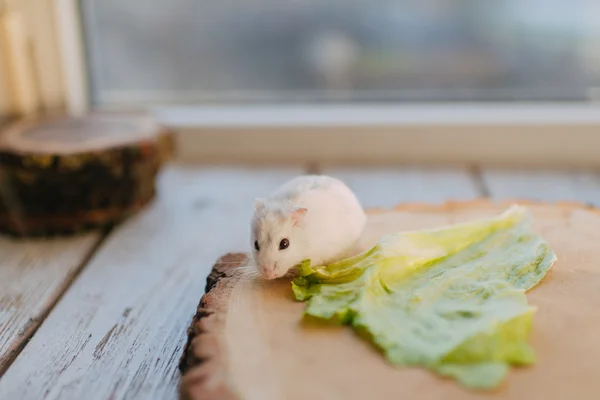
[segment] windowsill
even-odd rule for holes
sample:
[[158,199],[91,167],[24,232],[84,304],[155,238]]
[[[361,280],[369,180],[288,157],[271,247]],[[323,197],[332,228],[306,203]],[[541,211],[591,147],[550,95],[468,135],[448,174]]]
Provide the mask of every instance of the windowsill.
[[592,103],[492,103],[472,104],[451,104],[361,105],[186,106],[153,108],[160,122],[178,130],[179,154],[183,160],[206,162],[294,163],[298,162],[371,164],[426,163],[543,166],[600,168],[600,107]]
[[411,104],[356,104],[336,105],[326,104],[225,106],[174,106],[156,107],[152,109],[161,121],[169,125],[183,128],[198,127],[235,127],[242,128],[265,127],[297,127],[382,126],[399,126],[418,125],[422,126],[495,124],[500,125],[527,124],[600,124],[600,106],[594,103],[495,103]]

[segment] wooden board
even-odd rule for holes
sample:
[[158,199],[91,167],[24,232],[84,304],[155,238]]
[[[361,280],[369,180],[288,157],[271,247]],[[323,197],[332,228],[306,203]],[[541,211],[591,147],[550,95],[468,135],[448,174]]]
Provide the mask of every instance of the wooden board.
[[[529,302],[538,307],[530,340],[539,360],[534,367],[512,370],[503,386],[495,392],[482,394],[466,390],[453,381],[441,379],[428,371],[416,368],[395,368],[387,364],[378,352],[346,327],[301,326],[300,322],[304,304],[293,300],[289,280],[267,282],[245,278],[234,269],[245,259],[239,254],[225,257],[214,268],[209,285],[212,289],[202,299],[190,331],[191,335],[181,365],[185,373],[181,382],[181,398],[192,399],[334,399],[414,399],[534,399],[595,398],[600,390],[600,347],[596,346],[600,331],[598,312],[600,304],[600,212],[574,204],[547,205],[530,203],[535,219],[534,228],[551,243],[559,259],[545,279],[528,294]],[[365,248],[373,243],[383,234],[400,230],[427,228],[498,214],[511,204],[479,201],[449,203],[439,207],[419,205],[402,207],[392,212],[372,214],[360,247]]]
[[381,207],[390,208],[399,203],[415,202],[440,203],[450,200],[464,200],[478,197],[478,190],[469,173],[466,169],[450,168],[397,167],[397,168],[324,168],[323,172],[343,180],[356,194],[365,208]]
[[17,240],[0,236],[0,376],[40,325],[47,314],[77,274],[102,236],[97,233],[90,233],[73,238],[46,240]]
[[187,338],[186,330],[197,306],[198,299],[204,291],[204,282],[215,259],[225,252],[249,248],[248,228],[254,197],[263,195],[302,171],[298,169],[277,170],[243,168],[237,169],[201,168],[173,165],[166,169],[160,176],[158,197],[149,207],[111,233],[86,267],[0,381],[0,399],[83,399],[87,400],[150,399],[176,399],[179,374],[177,365]]

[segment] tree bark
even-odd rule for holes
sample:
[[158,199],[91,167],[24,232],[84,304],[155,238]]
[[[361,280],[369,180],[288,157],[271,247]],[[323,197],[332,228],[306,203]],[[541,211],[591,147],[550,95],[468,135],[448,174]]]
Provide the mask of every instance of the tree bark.
[[155,180],[162,166],[174,153],[174,144],[171,132],[147,118],[121,115],[99,114],[81,118],[55,117],[23,121],[8,128],[0,137],[0,232],[18,236],[44,236],[58,234],[70,234],[109,226],[119,222],[141,209],[155,197]]

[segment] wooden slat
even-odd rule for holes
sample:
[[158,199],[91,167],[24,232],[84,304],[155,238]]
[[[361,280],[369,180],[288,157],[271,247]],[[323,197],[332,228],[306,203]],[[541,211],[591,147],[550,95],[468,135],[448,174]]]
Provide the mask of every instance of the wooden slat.
[[482,181],[492,198],[503,199],[520,198],[545,201],[572,201],[600,205],[600,176],[592,172],[576,171],[521,170],[484,169],[481,173]]
[[456,200],[471,199],[480,195],[475,184],[467,170],[459,169],[406,167],[384,169],[378,168],[324,168],[322,172],[336,177],[344,181],[356,193],[364,207],[390,207],[402,202],[416,202],[439,203],[448,200]]
[[91,233],[74,238],[45,240],[17,240],[0,236],[0,376],[15,357],[29,337],[33,334],[49,311],[72,280],[100,238],[99,233]]
[[112,233],[21,354],[0,381],[0,399],[176,399],[179,373],[177,366],[186,338],[186,331],[204,289],[205,279],[214,261],[225,252],[245,250],[249,247],[248,228],[254,197],[263,195],[301,171],[297,170],[202,170],[194,168],[169,167],[160,178],[160,198],[145,211]]

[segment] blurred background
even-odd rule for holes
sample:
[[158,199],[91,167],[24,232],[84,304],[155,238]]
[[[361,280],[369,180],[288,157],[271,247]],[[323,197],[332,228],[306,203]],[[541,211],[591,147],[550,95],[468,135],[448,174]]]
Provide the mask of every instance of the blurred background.
[[104,111],[148,113],[176,133],[181,156],[187,160],[215,162],[378,163],[439,163],[476,164],[484,163],[600,167],[598,130],[600,123],[597,101],[600,94],[600,2],[593,0],[502,0],[487,2],[472,0],[303,0],[176,0],[147,2],[140,0],[0,0],[0,119],[62,114],[73,117]]
[[600,80],[600,2],[593,0],[501,0],[490,2],[474,0],[302,0],[236,0],[208,1],[176,0],[147,2],[142,0],[81,0],[85,46],[89,66],[92,103],[98,105],[239,102],[365,102],[516,101],[583,101],[593,97]]
[[[0,116],[4,122],[56,115],[75,119],[106,112],[145,114],[173,134],[179,160],[213,164],[294,164],[315,172],[330,164],[349,164],[356,168],[369,164],[457,165],[471,170],[491,166],[514,167],[600,168],[600,113],[596,104],[600,93],[600,2],[593,0],[500,0],[492,2],[473,0],[221,0],[156,0],[151,3],[141,0],[0,0]],[[119,140],[137,129],[135,123],[71,120],[67,124],[38,127],[28,137],[50,140],[64,130],[77,131],[77,141],[83,143],[94,134]],[[41,154],[52,151],[47,142],[39,143]]]

